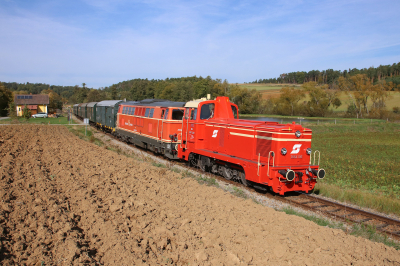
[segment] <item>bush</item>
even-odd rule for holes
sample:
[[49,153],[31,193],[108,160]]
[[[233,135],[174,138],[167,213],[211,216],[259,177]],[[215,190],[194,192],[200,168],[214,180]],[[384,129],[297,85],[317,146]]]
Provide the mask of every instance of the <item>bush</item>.
[[352,105],[349,105],[346,112],[345,117],[355,117],[357,113],[357,109],[356,106]]
[[393,111],[394,113],[399,114],[400,112],[400,107],[393,107]]

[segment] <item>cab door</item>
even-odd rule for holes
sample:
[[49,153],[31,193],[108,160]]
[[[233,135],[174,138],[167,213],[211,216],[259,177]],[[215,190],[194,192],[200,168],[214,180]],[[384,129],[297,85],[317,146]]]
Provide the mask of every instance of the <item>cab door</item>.
[[195,143],[196,135],[196,130],[197,108],[186,108],[185,111],[182,124],[182,146],[187,149],[190,146],[192,146],[191,143]]

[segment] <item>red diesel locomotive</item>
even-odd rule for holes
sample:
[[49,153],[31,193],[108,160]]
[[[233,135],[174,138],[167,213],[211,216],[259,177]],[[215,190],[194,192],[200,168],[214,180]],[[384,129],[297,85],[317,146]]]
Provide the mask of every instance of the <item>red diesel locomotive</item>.
[[307,193],[313,190],[318,178],[322,179],[325,175],[325,170],[319,168],[319,151],[312,153],[311,146],[312,131],[297,124],[280,124],[276,122],[264,122],[239,119],[238,109],[237,105],[229,101],[229,97],[218,97],[214,100],[203,99],[182,103],[152,100],[148,101],[120,103],[116,133],[123,140],[165,155],[172,159],[182,159],[203,170],[222,175],[227,179],[240,181],[244,184],[264,188],[268,188],[281,195],[290,191],[302,191]]

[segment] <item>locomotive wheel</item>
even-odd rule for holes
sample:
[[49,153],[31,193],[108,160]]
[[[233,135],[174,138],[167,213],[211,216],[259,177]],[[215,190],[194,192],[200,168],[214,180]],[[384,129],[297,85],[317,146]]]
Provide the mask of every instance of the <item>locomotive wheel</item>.
[[218,170],[219,166],[217,164],[213,164],[211,168],[211,172],[215,174],[219,173],[218,172]]
[[200,169],[205,172],[209,170],[209,158],[204,156],[200,156],[199,161],[198,159],[198,164]]
[[231,180],[233,176],[230,168],[229,168],[225,166],[221,166],[223,175],[225,179],[230,180]]
[[249,186],[249,182],[247,181],[245,177],[245,173],[243,172],[239,172],[240,179],[243,185],[245,185],[247,187]]

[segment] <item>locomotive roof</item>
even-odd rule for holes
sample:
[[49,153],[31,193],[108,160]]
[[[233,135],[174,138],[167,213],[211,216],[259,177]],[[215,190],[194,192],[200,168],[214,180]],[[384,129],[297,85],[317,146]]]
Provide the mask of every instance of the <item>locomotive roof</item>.
[[167,100],[155,99],[146,99],[138,102],[134,101],[125,102],[121,103],[121,105],[125,105],[144,106],[148,106],[171,107],[184,107],[186,103],[187,102],[175,102]]
[[107,100],[99,102],[98,101],[97,106],[113,106],[120,102],[123,102],[120,100]]
[[91,102],[87,104],[87,107],[93,107],[99,102]]
[[200,98],[202,99],[198,99],[190,101],[185,104],[185,107],[192,107],[197,108],[199,103],[205,101],[207,101],[207,98]]

